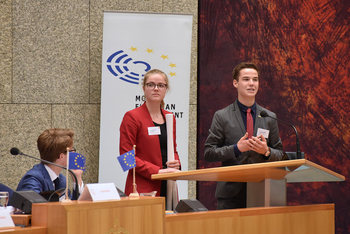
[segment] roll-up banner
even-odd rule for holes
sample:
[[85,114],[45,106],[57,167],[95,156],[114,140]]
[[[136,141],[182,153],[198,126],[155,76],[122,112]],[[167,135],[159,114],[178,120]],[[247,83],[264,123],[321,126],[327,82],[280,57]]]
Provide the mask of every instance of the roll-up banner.
[[[114,182],[117,187],[124,191],[127,173],[123,171],[117,160],[119,153],[119,128],[123,117],[126,112],[142,105],[145,100],[142,88],[142,82],[144,74],[151,69],[159,69],[166,73],[169,79],[170,88],[165,97],[165,109],[173,113],[176,119],[176,136],[177,148],[181,163],[181,170],[188,171],[188,140],[190,73],[192,25],[193,14],[179,14],[136,12],[104,11],[103,37],[102,68],[101,103],[100,144],[99,173],[99,183],[105,183]],[[177,181],[179,199],[186,199],[188,190],[187,181]]]

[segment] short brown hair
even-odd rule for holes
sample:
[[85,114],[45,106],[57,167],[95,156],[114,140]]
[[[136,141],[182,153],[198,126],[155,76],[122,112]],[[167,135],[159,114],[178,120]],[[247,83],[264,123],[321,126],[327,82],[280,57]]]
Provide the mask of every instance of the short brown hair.
[[234,69],[232,73],[233,80],[237,80],[238,83],[239,75],[239,74],[242,69],[249,68],[256,70],[258,74],[258,76],[260,76],[259,69],[257,65],[253,63],[249,62],[243,62],[239,64],[234,68]]
[[41,159],[47,160],[48,161],[53,162],[58,159],[60,154],[65,152],[67,148],[67,147],[71,147],[73,146],[73,142],[74,130],[70,129],[63,129],[55,128],[53,129],[49,129],[45,130],[42,134],[41,133],[37,140],[37,146],[40,153]]
[[[160,74],[164,77],[166,85],[167,90],[169,90],[170,86],[169,88],[169,81],[167,75],[162,71],[158,69],[153,69],[149,71],[144,75],[143,82],[143,87],[145,87],[148,79],[150,75],[156,74]],[[165,104],[163,99],[161,102],[161,108],[164,109]]]

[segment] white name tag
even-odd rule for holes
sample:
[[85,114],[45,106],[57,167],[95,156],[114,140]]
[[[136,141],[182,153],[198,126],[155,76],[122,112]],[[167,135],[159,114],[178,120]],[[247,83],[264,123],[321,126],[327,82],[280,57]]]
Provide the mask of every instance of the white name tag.
[[15,226],[13,221],[10,215],[10,210],[8,209],[0,209],[0,225],[1,229],[3,227],[13,227]]
[[81,201],[96,201],[115,200],[120,200],[120,197],[118,192],[115,187],[114,183],[96,183],[94,184],[86,184],[83,192],[80,196],[78,200]]
[[154,127],[148,127],[148,134],[151,135],[160,135],[161,134],[160,127],[158,126]]
[[264,138],[268,138],[269,134],[269,130],[264,129],[260,128],[258,128],[257,135],[258,138],[261,134],[262,136],[263,134]]

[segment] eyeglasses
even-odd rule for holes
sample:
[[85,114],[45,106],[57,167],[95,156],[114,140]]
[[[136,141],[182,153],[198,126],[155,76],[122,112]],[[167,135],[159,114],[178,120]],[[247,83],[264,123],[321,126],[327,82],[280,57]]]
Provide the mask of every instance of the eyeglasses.
[[165,84],[159,83],[161,84],[147,83],[146,82],[146,87],[151,90],[155,89],[155,87],[158,87],[159,90],[163,90],[166,89],[167,85]]
[[65,155],[67,152],[76,152],[76,151],[75,147],[72,147],[72,149],[67,151],[68,150],[64,151]]

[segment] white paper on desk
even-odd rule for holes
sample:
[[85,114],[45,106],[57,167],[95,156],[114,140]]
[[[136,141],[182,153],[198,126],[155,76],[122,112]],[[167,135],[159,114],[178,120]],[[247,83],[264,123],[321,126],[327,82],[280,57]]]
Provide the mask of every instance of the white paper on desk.
[[1,229],[3,227],[13,227],[15,226],[10,214],[10,210],[8,209],[0,209],[0,225]]
[[120,197],[118,192],[114,184],[115,183],[94,183],[92,184],[86,184],[83,192],[80,196],[78,200],[81,201],[97,201],[116,200],[120,200]]
[[[174,154],[174,150],[173,129],[173,114],[166,114],[166,118],[167,138],[167,161],[171,161],[175,160]],[[166,209],[169,210],[174,210],[176,207],[178,203],[178,190],[176,181],[171,180],[167,180],[167,200]]]

